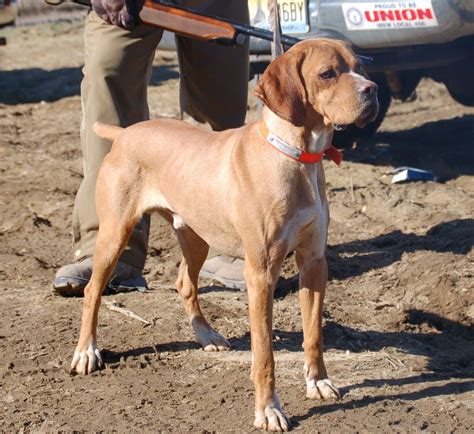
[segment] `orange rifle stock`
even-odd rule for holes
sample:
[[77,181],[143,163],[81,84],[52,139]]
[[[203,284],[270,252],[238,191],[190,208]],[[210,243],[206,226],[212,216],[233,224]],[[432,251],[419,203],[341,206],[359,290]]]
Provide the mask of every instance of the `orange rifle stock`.
[[226,43],[230,45],[243,43],[245,39],[239,40],[241,36],[230,23],[214,18],[191,12],[169,5],[150,1],[146,1],[144,6],[139,15],[141,21],[145,24],[167,30],[180,35],[196,39]]

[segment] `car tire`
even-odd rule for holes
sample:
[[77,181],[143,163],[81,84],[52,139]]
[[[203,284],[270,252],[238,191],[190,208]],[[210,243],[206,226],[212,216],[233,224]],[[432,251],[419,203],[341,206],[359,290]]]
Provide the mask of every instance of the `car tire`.
[[377,130],[380,126],[389,108],[392,99],[390,90],[385,78],[381,75],[376,77],[372,77],[372,80],[377,83],[378,87],[379,112],[375,120],[367,125],[365,128],[359,128],[353,125],[348,126],[346,130],[342,131],[335,131],[333,139],[333,145],[339,148],[346,148],[351,146],[360,139],[368,138],[374,135]]
[[445,86],[453,99],[466,106],[473,107],[474,105],[474,86],[470,85],[472,78],[474,75],[474,58],[469,61],[455,64],[451,70],[453,72],[444,81]]
[[17,9],[16,2],[12,2],[11,0],[0,0],[0,28],[6,27],[14,24],[17,16]]

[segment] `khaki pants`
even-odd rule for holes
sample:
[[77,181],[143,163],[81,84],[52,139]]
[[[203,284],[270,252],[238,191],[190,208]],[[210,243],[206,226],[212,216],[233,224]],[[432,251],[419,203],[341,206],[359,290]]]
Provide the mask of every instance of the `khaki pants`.
[[[162,36],[162,31],[140,24],[130,31],[108,24],[92,12],[86,17],[85,32],[85,55],[84,78],[81,85],[81,93],[83,117],[81,128],[81,141],[84,177],[76,196],[73,215],[74,260],[80,260],[93,254],[98,227],[95,200],[95,187],[97,175],[103,159],[110,150],[111,143],[96,136],[91,127],[97,121],[125,127],[149,118],[147,99],[147,87],[150,76],[155,50]],[[206,42],[177,37],[178,54],[180,67],[180,102],[183,110],[199,122],[208,122],[215,131],[243,125],[247,107],[248,63],[248,47],[225,47]],[[247,0],[224,1],[220,0],[184,0],[179,2],[209,13],[243,22],[248,22]],[[149,216],[145,216],[133,231],[129,243],[120,260],[136,267],[143,268],[146,256],[149,230]]]

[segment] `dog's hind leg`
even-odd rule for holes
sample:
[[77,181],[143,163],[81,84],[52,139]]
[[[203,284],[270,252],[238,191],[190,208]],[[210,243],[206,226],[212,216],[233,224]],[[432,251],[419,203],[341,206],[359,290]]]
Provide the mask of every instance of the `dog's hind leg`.
[[[122,178],[116,173],[107,174],[105,169],[101,169],[97,186],[97,208],[100,224],[97,237],[93,261],[93,270],[91,278],[84,291],[84,305],[80,335],[70,369],[82,374],[88,374],[101,368],[103,364],[97,344],[97,331],[98,315],[102,293],[115,268],[121,253],[126,246],[131,232],[142,215],[137,215],[135,203],[122,192],[128,192],[126,178]],[[101,182],[102,178],[108,182]]]
[[198,278],[199,272],[206,258],[209,247],[206,242],[195,233],[192,229],[187,226],[182,226],[175,229],[183,254],[182,260],[180,265],[179,274],[176,284],[183,301],[186,313],[190,319],[192,325],[197,339],[205,351],[223,351],[231,349],[228,341],[211,327],[203,315],[198,302]]
[[307,389],[307,397],[311,399],[319,399],[340,398],[340,393],[328,377],[323,357],[323,348],[322,325],[323,304],[327,279],[327,264],[324,254],[316,255],[314,251],[301,249],[296,251],[296,259],[300,274],[300,301],[303,323],[304,343],[303,343],[305,358],[304,370]]

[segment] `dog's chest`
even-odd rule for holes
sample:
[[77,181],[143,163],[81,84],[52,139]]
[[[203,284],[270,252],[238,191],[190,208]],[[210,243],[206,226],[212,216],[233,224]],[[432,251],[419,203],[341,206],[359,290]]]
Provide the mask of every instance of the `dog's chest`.
[[[299,192],[301,199],[297,204],[294,212],[291,218],[287,221],[284,233],[286,233],[292,250],[303,244],[311,244],[316,254],[320,256],[324,254],[326,244],[329,219],[328,205],[323,194],[318,190],[325,186],[318,186],[316,171],[309,171],[306,175],[307,182],[303,191]],[[295,190],[294,194],[298,194]]]

